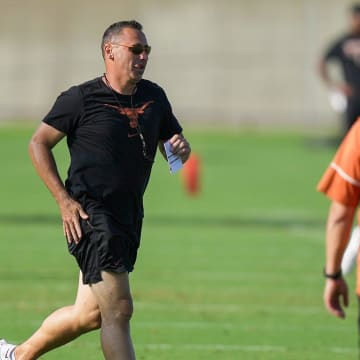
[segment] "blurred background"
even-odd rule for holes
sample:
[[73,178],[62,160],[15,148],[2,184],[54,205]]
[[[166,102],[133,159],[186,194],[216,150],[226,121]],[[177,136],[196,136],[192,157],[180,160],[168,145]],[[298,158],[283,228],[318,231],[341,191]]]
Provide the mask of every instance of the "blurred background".
[[[61,91],[101,75],[104,70],[100,47],[103,31],[112,23],[122,19],[136,19],[142,23],[152,51],[145,76],[164,88],[199,160],[199,188],[190,194],[184,171],[170,176],[166,163],[157,157],[145,201],[146,213],[141,249],[132,282],[136,310],[132,327],[139,360],[238,360],[332,360],[355,359],[358,353],[356,323],[355,272],[348,276],[351,298],[346,321],[340,321],[327,314],[322,303],[325,225],[329,201],[314,189],[336,150],[327,137],[341,128],[340,115],[330,107],[328,90],[316,74],[317,61],[330,42],[348,29],[349,0],[172,0],[104,1],[0,0],[0,171],[1,175],[0,208],[0,337],[17,344],[27,338],[54,309],[73,302],[77,284],[78,268],[66,248],[56,203],[36,174],[27,154],[28,143],[35,126],[46,114]],[[96,331],[46,356],[50,360],[98,360],[101,349]],[[61,175],[65,178],[69,159],[66,143],[62,142],[54,150]]]
[[0,25],[1,66],[0,105],[0,120],[29,119],[37,120],[43,117],[59,92],[73,85],[100,75],[103,71],[100,43],[103,32],[108,25],[120,19],[137,19],[142,23],[153,50],[145,77],[159,83],[165,88],[179,118],[185,122],[256,126],[269,124],[327,126],[337,121],[329,105],[326,91],[315,74],[316,62],[325,45],[342,31],[346,31],[349,0],[224,0],[184,0],[120,1],[108,0],[103,2],[30,0],[21,1],[1,0]]

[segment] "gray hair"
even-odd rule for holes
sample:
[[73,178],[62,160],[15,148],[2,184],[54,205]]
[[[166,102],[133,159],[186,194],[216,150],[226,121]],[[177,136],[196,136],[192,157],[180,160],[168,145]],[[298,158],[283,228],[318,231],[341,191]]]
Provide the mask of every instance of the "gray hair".
[[135,29],[141,32],[143,28],[141,24],[135,20],[130,20],[128,21],[121,21],[114,23],[107,28],[104,33],[102,38],[101,47],[102,55],[105,59],[104,46],[106,43],[110,42],[113,36],[119,35],[124,28],[130,28]]

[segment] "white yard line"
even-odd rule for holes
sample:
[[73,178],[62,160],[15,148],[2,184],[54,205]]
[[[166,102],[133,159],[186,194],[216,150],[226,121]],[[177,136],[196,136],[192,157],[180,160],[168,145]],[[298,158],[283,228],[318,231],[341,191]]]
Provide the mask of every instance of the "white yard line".
[[333,347],[335,348],[330,348],[330,352],[331,351],[335,353],[358,353],[359,350],[357,348],[353,348],[337,347]]
[[138,327],[149,328],[155,327],[170,328],[198,329],[217,328],[227,328],[231,329],[240,327],[237,324],[225,322],[216,322],[188,321],[138,321],[134,320],[133,326],[134,328]]
[[[158,344],[137,344],[136,347],[139,348],[143,348],[151,350],[170,351],[176,350],[189,351],[216,351],[239,352],[264,352],[282,353],[291,351],[292,350],[285,346],[257,345],[241,345],[219,344],[169,344],[162,343]],[[344,348],[336,347],[334,348],[326,348],[327,351],[335,353],[350,354],[355,354],[358,352],[357,348]]]
[[170,344],[138,344],[137,347],[141,347],[153,350],[174,350],[207,351],[231,351],[254,352],[285,352],[287,349],[284,347],[279,346],[257,345],[238,345],[216,344],[180,344],[176,345]]
[[[157,321],[153,320],[149,321],[134,320],[132,327],[136,328],[161,328],[184,329],[236,329],[240,331],[247,331],[249,327],[254,328],[253,324],[249,325],[248,323],[240,322],[235,322],[207,321]],[[274,331],[275,328],[277,332],[278,331],[295,332],[303,331],[303,328],[296,325],[278,324],[275,326],[271,324],[266,325],[260,324],[261,330],[268,331]],[[331,326],[319,324],[312,324],[312,329],[329,331],[339,333],[343,333],[347,334],[348,330],[344,328],[340,328],[340,329],[336,326]]]
[[209,304],[183,303],[185,304],[175,303],[171,304],[167,303],[138,302],[135,301],[135,307],[139,309],[166,310],[174,310],[183,309],[184,311],[197,312],[215,311],[219,313],[242,313],[247,312],[250,310],[256,310],[267,311],[271,312],[278,311],[284,313],[284,312],[294,314],[319,314],[325,312],[321,306],[317,307],[311,306],[286,306],[281,305],[277,306],[265,305],[265,306],[260,304],[256,305],[230,304]]

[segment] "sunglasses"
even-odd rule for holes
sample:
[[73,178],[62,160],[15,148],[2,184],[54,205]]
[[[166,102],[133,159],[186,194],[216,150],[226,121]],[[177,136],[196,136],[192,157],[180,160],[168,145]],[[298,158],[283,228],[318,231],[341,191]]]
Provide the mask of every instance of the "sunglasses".
[[135,55],[139,55],[143,53],[144,52],[148,55],[151,51],[151,46],[147,45],[138,44],[132,45],[128,45],[117,43],[113,43],[111,44],[116,45],[126,47]]

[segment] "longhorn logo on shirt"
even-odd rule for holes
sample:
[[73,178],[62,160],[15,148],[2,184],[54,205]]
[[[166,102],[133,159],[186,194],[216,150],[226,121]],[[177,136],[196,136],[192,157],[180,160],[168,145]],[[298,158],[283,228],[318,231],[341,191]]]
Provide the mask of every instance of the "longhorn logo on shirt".
[[137,108],[129,108],[121,106],[117,106],[108,104],[103,104],[118,111],[121,115],[125,115],[130,121],[129,123],[131,128],[137,129],[138,125],[138,121],[139,115],[144,114],[145,110],[150,104],[154,102],[155,101],[148,101],[141,106]]

